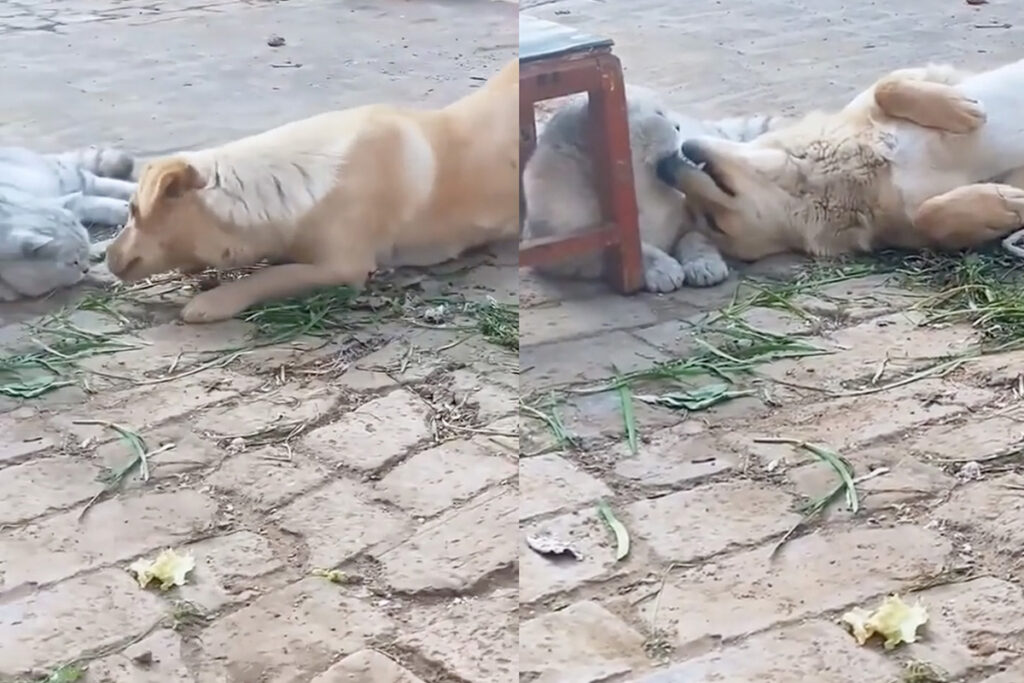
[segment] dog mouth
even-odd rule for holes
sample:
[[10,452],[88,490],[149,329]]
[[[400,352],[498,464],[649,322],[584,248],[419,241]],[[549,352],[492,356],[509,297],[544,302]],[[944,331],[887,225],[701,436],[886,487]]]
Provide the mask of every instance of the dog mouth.
[[715,217],[712,213],[705,213],[704,216],[707,227],[714,232],[723,235],[727,234],[721,229]]
[[132,282],[141,279],[134,271],[138,270],[139,266],[142,265],[142,258],[137,256],[132,258],[125,264],[117,263],[113,268],[108,255],[107,263],[108,268],[113,275],[124,282]]
[[700,172],[704,174],[713,181],[719,190],[729,197],[735,197],[736,193],[726,180],[724,175],[701,145],[691,141],[683,142],[678,156],[685,166],[692,170]]

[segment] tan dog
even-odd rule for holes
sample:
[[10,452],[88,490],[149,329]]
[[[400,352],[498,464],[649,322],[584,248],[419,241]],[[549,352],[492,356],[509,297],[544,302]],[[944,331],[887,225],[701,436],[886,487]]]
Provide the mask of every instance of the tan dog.
[[294,295],[322,286],[362,285],[372,271],[384,267],[432,265],[455,257],[468,249],[518,235],[518,60],[508,64],[480,89],[440,110],[415,110],[377,104],[322,114],[214,148],[153,160],[141,173],[138,192],[131,202],[131,220],[106,252],[110,272],[128,282],[175,269],[187,272],[252,265],[265,259],[274,264],[194,297],[181,313],[187,322],[206,322],[230,318],[257,302]]
[[793,250],[818,255],[864,252],[887,247],[953,249],[974,247],[1006,234],[1024,223],[1024,60],[986,73],[968,74],[943,65],[897,71],[880,80],[836,114],[816,114],[743,144],[709,137],[684,141],[679,152],[658,162],[659,177],[686,193],[688,203],[707,215],[710,235],[723,252],[746,261]]

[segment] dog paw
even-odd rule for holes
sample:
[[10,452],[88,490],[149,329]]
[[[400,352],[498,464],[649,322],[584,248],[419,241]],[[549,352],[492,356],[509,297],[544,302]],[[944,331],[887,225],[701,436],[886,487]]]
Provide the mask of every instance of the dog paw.
[[706,253],[683,261],[681,265],[686,285],[696,287],[707,287],[719,284],[728,278],[730,271],[728,266],[722,257],[716,253]]
[[644,265],[645,287],[648,291],[656,293],[665,293],[675,291],[682,287],[685,281],[685,276],[682,265],[669,255],[659,250],[651,248],[644,251]]
[[960,96],[954,101],[950,119],[946,127],[950,132],[964,134],[972,132],[983,126],[987,119],[987,114],[979,102],[965,96]]
[[196,296],[183,307],[180,316],[183,321],[190,324],[201,324],[221,321],[229,319],[241,312],[245,308],[233,305],[229,298],[218,294],[216,288]]

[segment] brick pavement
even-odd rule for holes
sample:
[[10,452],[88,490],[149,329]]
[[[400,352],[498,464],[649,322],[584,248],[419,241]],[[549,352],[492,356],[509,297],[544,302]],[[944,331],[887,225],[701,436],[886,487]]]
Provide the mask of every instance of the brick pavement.
[[[964,348],[973,332],[958,326],[923,331],[914,325],[913,295],[875,277],[842,282],[799,302],[818,323],[763,309],[744,313],[750,323],[836,347],[835,356],[777,361],[761,370],[779,381],[770,398],[742,398],[685,419],[665,409],[636,405],[642,446],[634,457],[624,447],[619,399],[614,393],[573,397],[560,414],[585,448],[547,450],[551,436],[533,420],[523,423],[522,462],[516,460],[516,397],[553,389],[693,353],[693,340],[679,323],[728,305],[737,285],[625,300],[584,284],[558,288],[516,274],[507,255],[462,271],[444,270],[431,286],[522,301],[521,379],[513,356],[478,339],[397,323],[359,330],[320,349],[310,343],[257,350],[229,365],[158,383],[181,353],[231,347],[251,331],[243,322],[188,329],[173,322],[175,292],[124,308],[146,349],[87,360],[90,393],[71,387],[26,403],[0,402],[0,682],[44,674],[81,657],[90,665],[84,681],[288,681],[402,683],[524,681],[851,683],[898,680],[902,661],[933,662],[964,683],[1013,683],[1024,678],[1024,571],[1017,548],[1024,539],[1019,467],[1005,461],[982,465],[980,480],[963,482],[956,459],[1020,443],[1024,411],[1014,390],[1024,357],[1015,352],[885,393],[826,400],[791,383],[839,390],[870,378],[883,363],[902,372]],[[515,7],[491,2],[196,2],[0,2],[4,45],[26,65],[0,74],[12,96],[0,104],[0,141],[53,149],[102,140],[149,153],[216,142],[329,107],[385,98],[441,103],[511,54],[515,41],[499,39]],[[1007,0],[976,8],[932,0],[901,8],[878,3],[725,1],[698,7],[645,0],[623,3],[523,2],[533,12],[616,37],[631,79],[663,89],[675,105],[706,115],[836,104],[888,67],[938,57],[978,66],[1015,57],[1022,30],[973,27],[1016,21]],[[831,474],[784,446],[755,443],[762,434],[828,441],[863,471],[884,465],[890,473],[861,484],[863,514],[832,509],[814,533],[798,535],[770,562],[770,548],[793,522],[796,500],[828,490]],[[925,641],[892,655],[857,646],[835,621],[845,608],[916,586],[933,615]],[[153,458],[150,481],[136,479],[77,519],[104,468],[124,463],[125,446],[78,418],[107,419],[142,430],[150,444],[176,444]],[[131,561],[167,546],[188,549],[199,561],[189,585],[167,594],[139,590],[124,570]],[[584,560],[555,566],[527,549],[522,537],[540,531],[571,539]],[[633,534],[630,558],[617,564],[594,505],[604,498]],[[13,344],[50,302],[0,311],[0,341]],[[260,444],[260,431],[300,422],[308,427],[287,444]],[[77,324],[94,330],[111,322],[101,315],[78,313]],[[334,585],[314,570],[342,568],[351,581]],[[265,46],[271,32],[286,37],[286,49]],[[751,270],[785,275],[786,261]]]
[[[620,399],[616,392],[568,396],[558,415],[582,448],[560,447],[544,423],[526,419],[522,427],[520,566],[521,680],[536,683],[613,681],[627,683],[885,683],[902,680],[902,665],[915,659],[943,668],[952,682],[995,683],[1024,680],[1024,567],[1019,548],[1024,529],[1020,459],[982,461],[978,481],[958,476],[963,461],[1019,447],[1024,439],[1024,406],[1016,389],[1024,353],[1000,354],[947,375],[857,397],[834,397],[799,386],[842,392],[870,381],[884,363],[884,377],[896,377],[966,349],[977,338],[969,326],[919,327],[918,296],[875,274],[830,285],[795,301],[812,319],[757,307],[742,314],[749,323],[778,334],[799,335],[838,352],[827,356],[777,360],[759,368],[767,395],[742,398],[687,416],[634,400],[640,442],[636,456],[626,447]],[[886,70],[934,59],[981,67],[1020,58],[1024,29],[1014,2],[995,0],[976,9],[959,0],[930,0],[898,5],[880,2],[737,0],[694,3],[523,0],[522,10],[615,38],[629,80],[658,88],[679,108],[708,117],[836,106]],[[737,276],[718,288],[622,299],[589,284],[555,285],[521,272],[521,393],[541,406],[548,393],[626,372],[698,352],[687,325],[729,305],[738,288]],[[922,642],[890,654],[856,644],[837,617],[854,605],[872,605],[889,592],[916,589],[932,615]],[[770,551],[795,521],[798,501],[823,495],[836,484],[832,470],[792,447],[755,442],[763,436],[814,440],[835,447],[862,474],[884,466],[889,472],[859,485],[862,511],[856,516],[837,504],[812,531],[795,535],[772,560]],[[569,542],[584,558],[578,562],[551,562],[528,549],[525,538],[543,532]],[[616,563],[613,539],[596,512],[596,501],[606,499],[633,537],[630,556]],[[786,279],[795,261],[778,258],[748,269],[748,274]]]
[[[192,328],[175,323],[175,287],[118,307],[140,349],[83,360],[87,383],[23,402],[0,398],[0,682],[41,680],[71,660],[89,664],[84,682],[415,682],[510,681],[515,679],[516,356],[476,335],[393,321],[337,335],[326,347],[312,339],[254,350],[223,366],[200,369],[203,353],[244,343],[252,328],[242,321]],[[384,99],[438,106],[476,86],[515,52],[515,7],[505,2],[400,2],[69,0],[25,2],[1,1],[0,34],[9,58],[0,79],[8,96],[0,106],[0,142],[54,149],[105,141],[145,154],[221,142],[320,111]],[[516,301],[515,254],[506,252],[443,268],[421,286],[433,292]],[[151,458],[149,481],[132,476],[117,494],[102,498],[80,519],[82,507],[103,487],[96,476],[124,464],[132,453],[103,426],[79,424],[80,419],[107,420],[140,431],[150,446],[175,445]],[[198,563],[186,586],[166,593],[138,588],[125,567],[168,546],[191,553]],[[77,302],[82,292],[0,311],[0,339],[11,349],[34,335],[28,327],[60,302]],[[81,328],[98,331],[119,327],[109,316],[80,311],[72,317]],[[286,442],[264,434],[298,425],[304,429]],[[333,567],[346,573],[339,585],[315,573]],[[272,33],[286,38],[283,48],[266,45]]]

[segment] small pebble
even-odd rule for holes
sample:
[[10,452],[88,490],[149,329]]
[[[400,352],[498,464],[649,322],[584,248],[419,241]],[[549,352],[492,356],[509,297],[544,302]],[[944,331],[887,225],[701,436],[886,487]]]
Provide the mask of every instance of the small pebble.
[[974,481],[982,478],[982,472],[980,464],[974,461],[971,461],[966,463],[962,466],[957,474],[957,478],[963,481]]
[[285,39],[281,36],[274,34],[267,39],[267,45],[274,48],[284,46],[286,42]]

